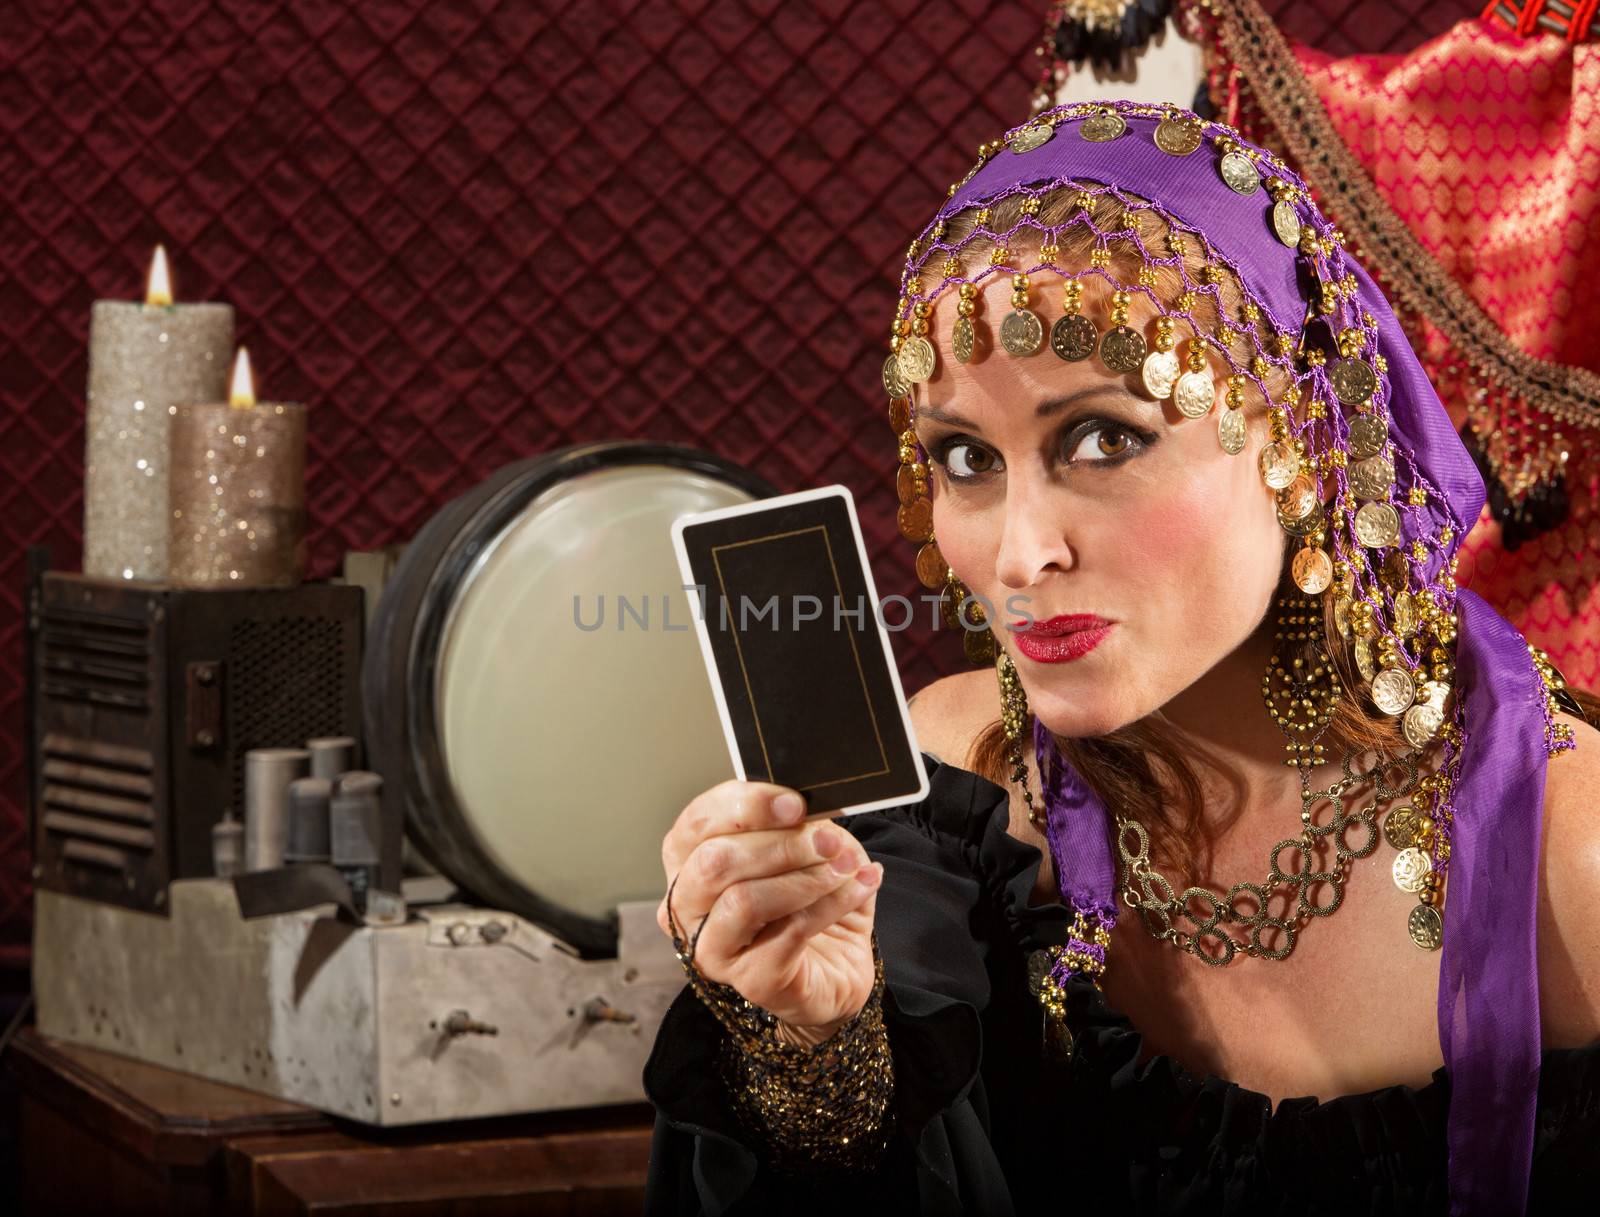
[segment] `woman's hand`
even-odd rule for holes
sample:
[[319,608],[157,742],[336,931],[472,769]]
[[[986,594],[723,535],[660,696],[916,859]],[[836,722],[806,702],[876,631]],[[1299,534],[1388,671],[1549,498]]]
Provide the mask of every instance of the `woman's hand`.
[[[856,1014],[869,998],[874,979],[871,933],[882,864],[869,862],[863,846],[849,833],[823,818],[805,822],[802,796],[788,788],[768,783],[729,780],[701,794],[683,810],[663,840],[662,856],[678,928],[689,939],[705,917],[693,957],[696,968],[708,979],[732,986],[747,1000],[775,1014],[794,1042],[815,1043]],[[665,898],[658,910],[658,925],[671,936]]]

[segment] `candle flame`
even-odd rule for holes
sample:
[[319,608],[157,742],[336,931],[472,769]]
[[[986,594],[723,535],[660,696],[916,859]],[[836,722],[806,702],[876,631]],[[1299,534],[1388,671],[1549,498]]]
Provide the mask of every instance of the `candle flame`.
[[155,248],[150,267],[145,304],[149,306],[163,307],[173,305],[173,298],[168,264],[164,246],[158,244]]
[[250,362],[247,349],[242,346],[238,348],[233,371],[229,405],[235,408],[247,409],[255,406],[256,400]]

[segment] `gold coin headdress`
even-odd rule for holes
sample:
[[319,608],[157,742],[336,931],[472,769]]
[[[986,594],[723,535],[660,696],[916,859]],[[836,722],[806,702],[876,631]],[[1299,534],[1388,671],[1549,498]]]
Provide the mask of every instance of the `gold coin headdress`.
[[[1278,521],[1297,546],[1289,570],[1303,594],[1328,598],[1339,632],[1350,642],[1360,686],[1375,709],[1396,719],[1413,747],[1451,733],[1456,547],[1476,513],[1481,483],[1452,431],[1444,484],[1414,459],[1419,447],[1398,424],[1389,352],[1403,349],[1417,393],[1427,399],[1412,426],[1449,425],[1413,357],[1386,306],[1294,171],[1226,126],[1175,108],[1124,103],[1058,106],[980,149],[980,157],[909,251],[882,378],[900,448],[900,527],[920,547],[916,568],[922,583],[945,592],[947,622],[984,618],[943,560],[933,533],[927,459],[913,432],[913,387],[932,378],[942,361],[994,358],[1094,359],[1196,425],[1213,425],[1221,448],[1234,456],[1246,449],[1246,404],[1265,401],[1270,435],[1259,456],[1260,476],[1276,497]],[[982,316],[981,284],[996,273],[1011,276],[1011,308],[997,321]],[[990,630],[964,630],[969,657],[983,663],[995,657]],[[933,305],[952,290],[959,297],[949,333],[932,332]],[[1130,325],[1130,307],[1142,295],[1156,310],[1148,326]],[[1047,270],[1063,284],[1057,310],[1041,289]],[[1087,286],[1105,303],[1098,317],[1085,309]]]

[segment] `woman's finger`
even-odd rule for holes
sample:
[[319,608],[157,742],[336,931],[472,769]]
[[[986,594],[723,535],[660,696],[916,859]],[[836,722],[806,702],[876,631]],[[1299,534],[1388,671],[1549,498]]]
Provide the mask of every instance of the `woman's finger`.
[[885,871],[881,861],[863,865],[855,874],[855,882],[841,886],[802,909],[769,923],[742,954],[739,966],[764,969],[784,957],[799,952],[813,936],[827,929],[852,912],[864,908],[871,913]]
[[700,794],[685,807],[663,839],[662,854],[664,868],[669,878],[677,873],[685,859],[701,841],[716,835],[793,826],[801,821],[805,813],[804,799],[797,791],[779,785],[730,779]]
[[[802,967],[807,954],[815,950],[819,936],[838,929],[846,939],[871,932],[877,895],[884,877],[881,862],[862,868],[856,879],[804,909],[769,925],[732,963],[727,981],[755,1003],[802,1024],[828,1021],[842,1012],[854,1012],[870,988],[870,972],[859,980],[864,986],[858,994],[816,990],[818,972]],[[805,1009],[786,1013],[797,1001]]]
[[[802,909],[842,887],[856,883],[855,857],[847,853],[830,861],[780,875],[740,881],[725,888],[712,907],[700,931],[696,949],[696,959],[703,962],[707,974],[725,975],[734,956],[748,945],[767,925]],[[835,860],[847,866],[843,872],[834,868]]]
[[786,828],[713,836],[703,841],[688,855],[679,871],[673,899],[674,911],[680,918],[697,917],[710,910],[723,890],[737,882],[782,874],[808,867],[848,852],[857,861],[849,867],[841,863],[841,870],[857,869],[867,861],[865,851],[851,835],[826,821]]

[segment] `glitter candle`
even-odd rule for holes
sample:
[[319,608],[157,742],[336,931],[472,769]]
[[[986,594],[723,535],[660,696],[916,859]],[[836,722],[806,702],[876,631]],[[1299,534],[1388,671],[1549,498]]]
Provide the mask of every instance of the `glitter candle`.
[[170,413],[179,403],[218,400],[226,390],[228,356],[233,344],[234,310],[220,303],[173,303],[164,250],[156,247],[145,301],[96,300],[91,313],[85,459],[83,571],[94,577],[164,581],[168,573],[168,462]]
[[169,580],[173,585],[187,587],[287,587],[300,583],[305,567],[304,475],[306,451],[306,411],[300,404],[256,402],[247,353],[240,348],[229,400],[177,406],[172,416],[169,491]]

